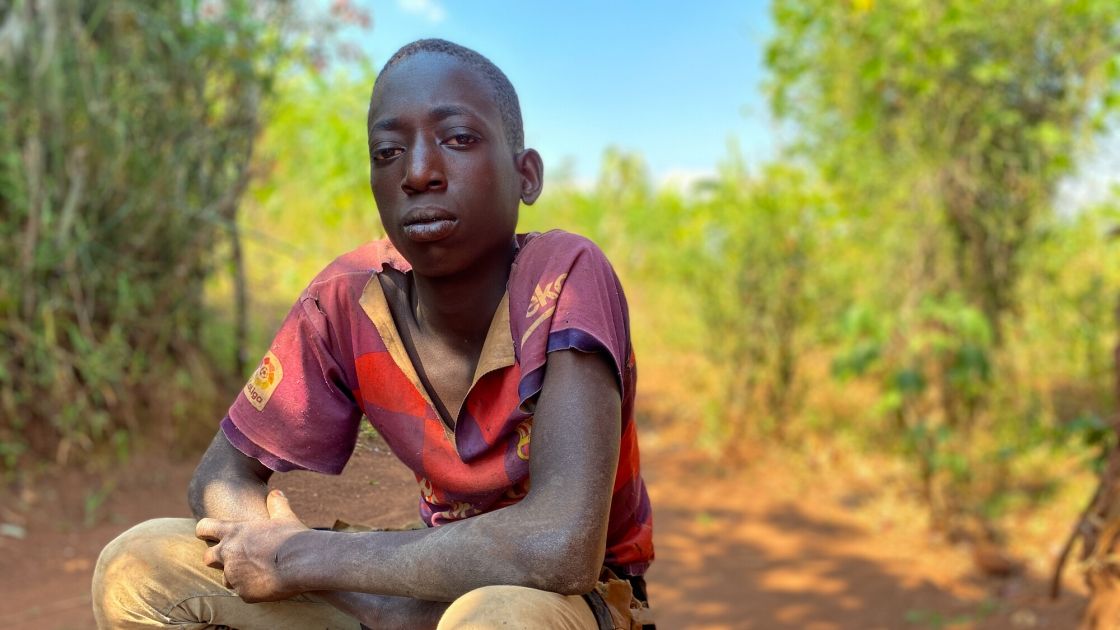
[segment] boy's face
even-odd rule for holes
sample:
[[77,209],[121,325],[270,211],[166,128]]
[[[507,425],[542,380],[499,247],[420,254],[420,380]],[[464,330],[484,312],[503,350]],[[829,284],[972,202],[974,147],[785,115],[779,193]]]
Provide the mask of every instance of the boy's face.
[[429,276],[444,276],[471,269],[473,264],[497,256],[508,256],[517,222],[519,202],[523,198],[530,204],[540,192],[540,159],[532,149],[515,155],[507,142],[504,125],[490,85],[484,76],[454,57],[436,53],[419,53],[398,63],[381,78],[371,104],[369,142],[371,161],[371,187],[387,236],[418,273]]

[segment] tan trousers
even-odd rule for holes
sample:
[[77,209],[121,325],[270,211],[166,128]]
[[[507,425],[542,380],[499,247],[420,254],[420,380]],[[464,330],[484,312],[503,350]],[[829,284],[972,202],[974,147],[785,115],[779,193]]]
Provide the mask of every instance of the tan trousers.
[[[194,519],[155,519],[137,525],[109,543],[102,552],[93,577],[92,596],[95,619],[100,629],[163,628],[169,627],[196,630],[226,626],[240,630],[360,629],[359,621],[311,595],[301,595],[285,601],[248,604],[223,585],[222,572],[201,564],[206,543],[196,538]],[[437,628],[543,628],[597,630],[595,617],[581,596],[569,596],[517,586],[490,586],[468,592],[450,605]]]

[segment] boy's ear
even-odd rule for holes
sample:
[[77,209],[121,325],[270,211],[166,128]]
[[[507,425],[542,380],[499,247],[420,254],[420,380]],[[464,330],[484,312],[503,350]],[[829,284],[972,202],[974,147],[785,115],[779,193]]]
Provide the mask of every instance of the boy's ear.
[[515,155],[515,165],[521,177],[521,200],[527,205],[533,204],[539,196],[543,188],[543,181],[544,169],[542,159],[536,149],[526,149]]

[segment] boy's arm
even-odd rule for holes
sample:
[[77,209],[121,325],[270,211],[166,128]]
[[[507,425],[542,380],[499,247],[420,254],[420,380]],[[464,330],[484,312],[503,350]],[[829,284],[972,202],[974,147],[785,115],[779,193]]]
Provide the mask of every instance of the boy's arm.
[[188,487],[188,501],[195,518],[208,518],[235,521],[268,518],[265,500],[272,471],[257,460],[243,454],[229,442],[223,431],[219,429],[196,469]]
[[266,521],[234,522],[203,519],[197,528],[198,536],[223,541],[208,551],[208,562],[224,564],[227,579],[247,602],[278,599],[302,592],[329,590],[375,593],[447,602],[477,587],[494,584],[520,585],[567,594],[585,593],[595,584],[605,553],[607,526],[621,432],[621,403],[618,382],[612,365],[605,356],[567,350],[550,353],[534,419],[531,452],[531,491],[521,502],[512,506],[436,528],[406,532],[340,533],[307,530],[285,509]]
[[[269,519],[269,513],[266,508],[267,482],[273,472],[255,459],[243,454],[227,440],[223,431],[219,430],[201,460],[191,481],[188,492],[188,500],[196,519],[205,517],[232,521]],[[442,603],[346,592],[318,592],[319,597],[372,627],[385,628],[412,628],[434,627],[447,605]]]

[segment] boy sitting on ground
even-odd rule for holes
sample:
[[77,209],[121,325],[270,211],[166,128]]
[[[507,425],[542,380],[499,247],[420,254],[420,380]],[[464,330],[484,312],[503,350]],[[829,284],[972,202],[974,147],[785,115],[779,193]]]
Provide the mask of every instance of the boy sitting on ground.
[[[650,506],[640,472],[634,419],[635,371],[625,298],[609,262],[592,242],[569,233],[515,234],[520,203],[533,204],[543,188],[543,164],[537,151],[525,149],[517,94],[503,73],[477,52],[440,40],[421,40],[398,50],[376,80],[367,120],[372,189],[387,238],[339,257],[312,281],[288,315],[258,369],[233,404],[195,473],[188,496],[197,520],[159,519],[140,524],[110,543],[102,553],[94,579],[94,610],[100,628],[229,626],[237,628],[482,627],[566,628],[639,627],[645,593],[642,576],[653,557]],[[292,513],[283,495],[266,487],[271,472],[303,469],[338,475],[351,455],[364,414],[420,482],[423,529],[408,531],[352,533],[310,530]]]

